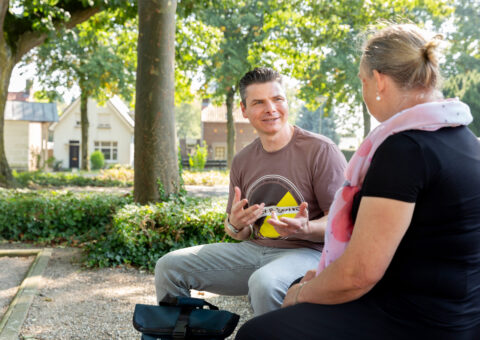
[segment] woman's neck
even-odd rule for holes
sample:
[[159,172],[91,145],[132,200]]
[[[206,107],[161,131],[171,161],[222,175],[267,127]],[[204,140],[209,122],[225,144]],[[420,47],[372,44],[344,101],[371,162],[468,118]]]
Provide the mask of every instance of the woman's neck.
[[430,102],[438,101],[443,99],[443,96],[440,91],[436,90],[427,90],[422,89],[418,90],[403,90],[393,97],[397,98],[396,103],[392,107],[392,112],[389,112],[387,119],[391,117],[397,113],[418,105]]

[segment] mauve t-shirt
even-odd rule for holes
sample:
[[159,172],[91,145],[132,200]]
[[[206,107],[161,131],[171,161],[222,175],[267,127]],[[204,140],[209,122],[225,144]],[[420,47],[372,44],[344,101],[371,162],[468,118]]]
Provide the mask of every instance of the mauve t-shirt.
[[264,150],[259,137],[239,152],[234,158],[230,173],[230,183],[227,213],[230,214],[234,193],[234,187],[238,185],[242,194],[242,199],[247,197],[249,205],[265,203],[265,207],[261,216],[254,224],[254,242],[264,246],[280,248],[293,248],[306,247],[322,251],[323,244],[309,241],[290,238],[283,240],[268,221],[273,210],[279,216],[294,217],[298,210],[299,205],[304,201],[308,203],[309,220],[314,220],[322,217],[329,208],[333,200],[335,192],[340,188],[344,181],[345,158],[339,149],[331,140],[326,137],[294,127],[294,132],[291,140],[286,146],[276,152],[268,152]]

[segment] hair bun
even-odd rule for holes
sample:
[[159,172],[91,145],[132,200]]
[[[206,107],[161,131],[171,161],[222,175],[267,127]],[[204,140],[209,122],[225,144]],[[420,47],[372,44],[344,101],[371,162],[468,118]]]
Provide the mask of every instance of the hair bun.
[[426,62],[430,62],[434,65],[437,66],[437,58],[435,54],[435,51],[439,44],[439,40],[442,39],[442,35],[436,35],[433,39],[429,41],[423,46],[421,50],[422,56]]

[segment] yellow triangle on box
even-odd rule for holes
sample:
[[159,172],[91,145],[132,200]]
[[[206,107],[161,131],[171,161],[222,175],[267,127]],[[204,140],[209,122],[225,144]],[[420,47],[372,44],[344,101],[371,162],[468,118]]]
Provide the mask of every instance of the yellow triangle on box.
[[[267,216],[264,221],[259,231],[260,235],[267,238],[277,238],[281,236],[275,229],[268,221],[272,216]],[[297,206],[299,204],[291,194],[290,192],[287,192],[277,204],[278,207],[286,207]],[[296,214],[294,213],[288,213],[286,214],[278,215],[277,218],[284,217],[294,218]]]

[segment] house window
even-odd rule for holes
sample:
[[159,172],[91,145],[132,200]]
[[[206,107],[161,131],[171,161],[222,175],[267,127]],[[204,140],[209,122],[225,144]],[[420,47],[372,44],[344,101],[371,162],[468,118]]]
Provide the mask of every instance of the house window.
[[117,142],[105,141],[95,141],[94,144],[94,150],[97,151],[101,151],[103,154],[106,161],[117,161],[118,157],[118,144]]
[[214,154],[215,161],[216,160],[222,160],[226,159],[226,148],[223,146],[219,147],[215,147]]

